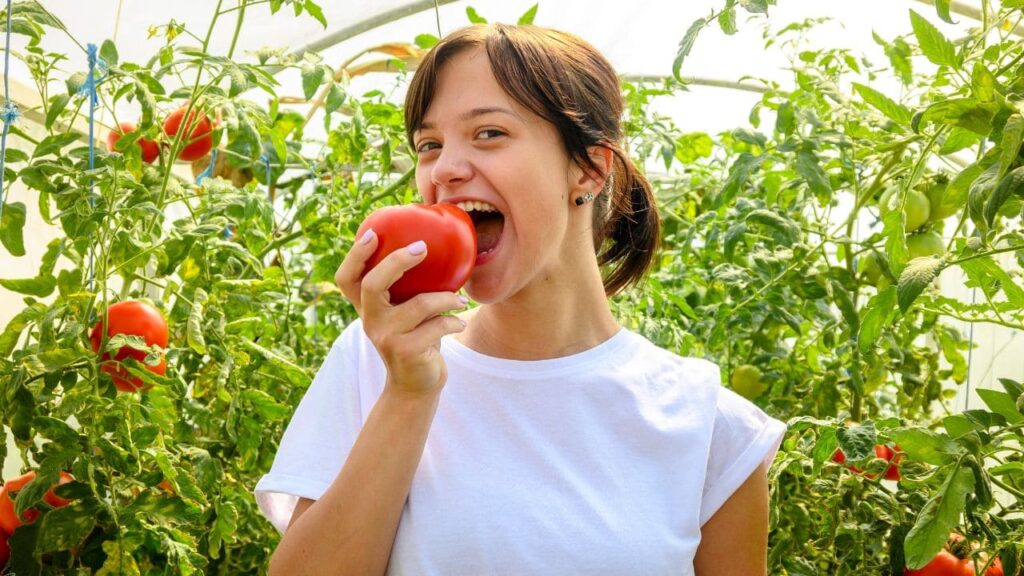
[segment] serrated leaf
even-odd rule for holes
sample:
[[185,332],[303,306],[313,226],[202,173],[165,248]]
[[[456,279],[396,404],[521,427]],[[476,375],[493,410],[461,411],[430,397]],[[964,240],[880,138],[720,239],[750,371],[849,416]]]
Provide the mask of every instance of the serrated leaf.
[[327,28],[328,24],[322,9],[317,3],[312,0],[305,0],[303,6],[306,12],[310,14],[314,18],[325,28]]
[[1001,147],[999,175],[1001,179],[1010,169],[1018,156],[1024,136],[1024,118],[1019,114],[1014,114],[1009,117],[1004,127]]
[[938,65],[957,67],[959,63],[954,45],[932,24],[925,17],[910,9],[910,18],[914,33],[922,52],[929,60]]
[[935,0],[936,11],[938,16],[944,21],[951,24],[958,24],[951,19],[950,10],[950,0]]
[[814,194],[821,197],[829,197],[832,193],[832,189],[827,175],[821,167],[818,157],[810,147],[805,145],[800,151],[797,157],[796,167],[797,171],[805,180]]
[[325,104],[325,112],[328,114],[332,113],[341,107],[345,100],[345,93],[341,86],[336,83],[331,84]]
[[857,83],[852,83],[857,92],[868,104],[877,109],[891,119],[904,126],[909,126],[912,118],[912,114],[909,108],[891,99],[885,95],[865,85]]
[[944,261],[941,257],[928,257],[916,258],[907,263],[900,276],[897,290],[898,296],[898,301],[901,311],[906,312],[919,295],[936,277],[943,267]]
[[922,568],[942,549],[948,538],[950,533],[960,522],[960,516],[964,509],[967,494],[971,492],[974,485],[973,475],[969,469],[957,466],[946,478],[941,488],[925,505],[918,515],[914,526],[906,536],[904,548],[907,566],[912,569]]
[[187,340],[190,347],[198,354],[205,354],[207,350],[205,340],[203,333],[203,306],[208,297],[205,291],[201,288],[197,288],[194,295],[191,310],[187,322]]
[[49,511],[43,516],[39,534],[37,540],[36,551],[41,553],[68,550],[80,544],[92,531],[96,522],[96,513],[79,500],[66,506]]
[[800,232],[798,225],[791,220],[775,212],[765,209],[758,209],[751,212],[746,216],[745,220],[749,222],[754,222],[768,227],[777,232],[777,237],[781,242],[794,243],[798,240]]
[[736,19],[736,11],[734,7],[728,7],[720,13],[717,19],[721,30],[728,35],[732,35],[737,32]]
[[692,22],[678,46],[672,69],[674,78],[678,81],[684,82],[680,74],[682,65],[685,59],[689,54],[692,49],[698,35],[701,30],[707,23],[707,19],[702,17]]
[[985,255],[958,263],[973,284],[981,288],[988,298],[993,298],[999,290],[1002,290],[1011,304],[1018,308],[1024,308],[1024,291],[1004,269],[990,256]]

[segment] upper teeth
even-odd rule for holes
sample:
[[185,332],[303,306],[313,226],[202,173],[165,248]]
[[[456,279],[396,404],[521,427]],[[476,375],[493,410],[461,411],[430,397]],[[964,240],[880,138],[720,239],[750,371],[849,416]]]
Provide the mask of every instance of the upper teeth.
[[464,201],[455,204],[460,208],[468,212],[473,211],[494,212],[498,211],[496,207],[487,203],[480,201]]

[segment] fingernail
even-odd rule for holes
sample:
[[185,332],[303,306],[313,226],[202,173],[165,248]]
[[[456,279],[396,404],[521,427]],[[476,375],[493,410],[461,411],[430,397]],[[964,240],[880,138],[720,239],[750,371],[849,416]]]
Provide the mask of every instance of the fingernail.
[[427,251],[427,247],[424,241],[418,241],[411,244],[407,247],[408,252],[413,255],[420,255]]
[[464,307],[468,304],[468,300],[465,296],[459,295],[458,298],[459,301],[462,305]]
[[366,230],[362,236],[358,241],[359,245],[365,245],[369,243],[375,235],[375,231],[371,228]]

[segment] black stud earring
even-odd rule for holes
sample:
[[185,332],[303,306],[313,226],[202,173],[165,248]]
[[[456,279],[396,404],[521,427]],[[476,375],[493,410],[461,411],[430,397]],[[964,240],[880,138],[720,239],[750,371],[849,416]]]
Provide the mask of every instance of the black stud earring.
[[577,206],[581,206],[586,203],[591,201],[594,196],[592,192],[588,192],[583,196],[575,198],[575,203]]

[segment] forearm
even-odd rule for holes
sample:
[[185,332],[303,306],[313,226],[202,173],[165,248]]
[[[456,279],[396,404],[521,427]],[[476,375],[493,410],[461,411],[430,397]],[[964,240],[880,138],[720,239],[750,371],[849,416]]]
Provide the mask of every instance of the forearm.
[[289,527],[273,555],[270,567],[270,575],[358,574],[368,575],[385,573],[403,507],[408,495],[440,397],[440,391],[427,397],[414,397],[389,392],[388,386],[372,409],[342,469],[324,495]]

